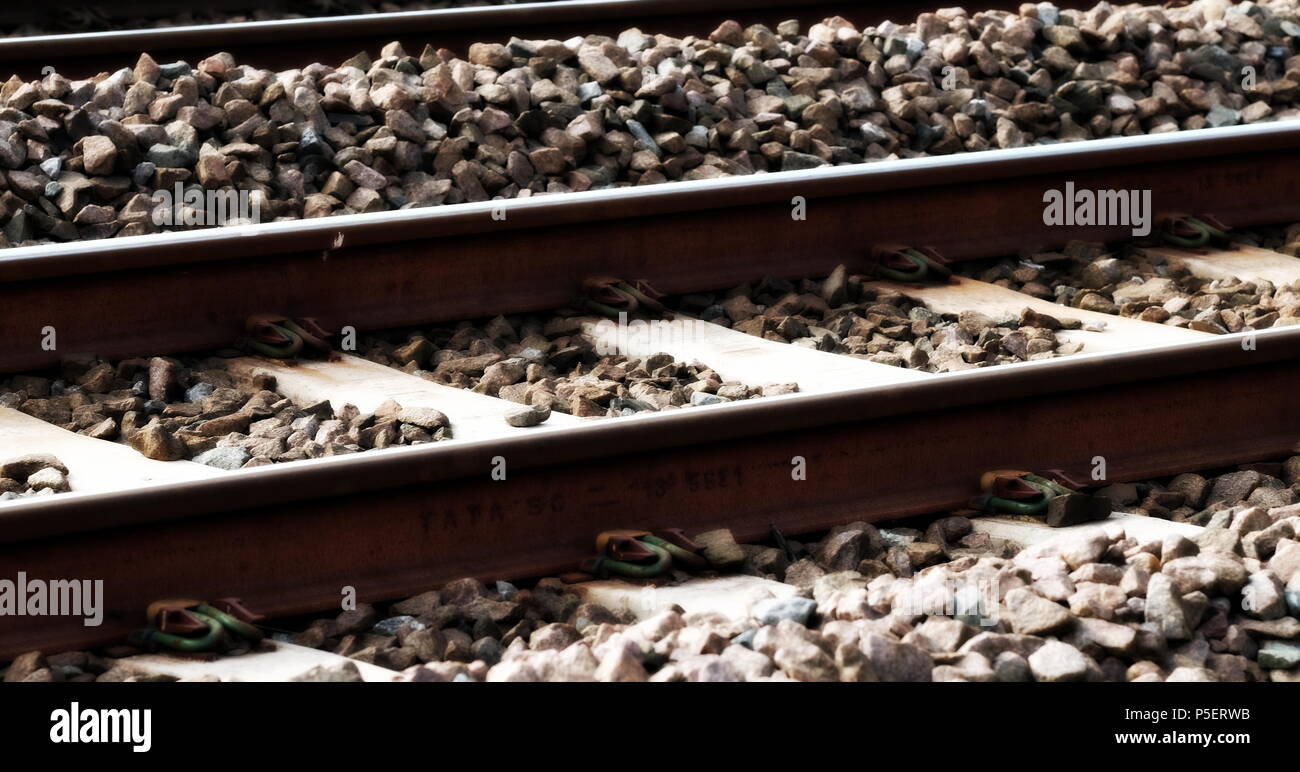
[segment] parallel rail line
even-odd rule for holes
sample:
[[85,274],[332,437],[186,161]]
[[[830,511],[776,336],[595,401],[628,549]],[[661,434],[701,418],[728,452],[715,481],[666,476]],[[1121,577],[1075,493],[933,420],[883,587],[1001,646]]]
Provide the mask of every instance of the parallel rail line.
[[[116,488],[27,499],[0,509],[0,563],[35,577],[103,577],[109,609],[101,628],[49,617],[7,618],[0,641],[0,660],[38,647],[48,651],[110,642],[138,625],[140,609],[161,594],[241,597],[274,617],[320,610],[337,604],[340,586],[353,585],[365,600],[395,599],[460,576],[530,577],[571,567],[590,550],[591,536],[607,527],[730,527],[741,540],[761,536],[773,524],[790,533],[817,531],[852,519],[879,520],[960,506],[983,470],[1030,465],[1085,474],[1087,461],[1104,449],[1112,482],[1249,461],[1295,451],[1300,422],[1291,394],[1300,372],[1300,328],[1282,328],[1152,345],[1115,328],[1107,345],[1059,359],[927,377],[884,366],[878,382],[843,373],[817,391],[705,408],[477,437],[167,482],[124,481]],[[727,287],[768,274],[788,279],[824,275],[840,262],[859,269],[871,243],[926,244],[957,260],[1060,247],[1071,239],[1124,240],[1128,226],[1062,228],[1043,224],[1043,192],[1071,181],[1079,188],[1150,189],[1158,209],[1214,213],[1237,226],[1300,222],[1300,126],[1277,123],[646,187],[6,250],[0,256],[0,374],[52,366],[61,355],[36,345],[44,326],[59,329],[60,349],[121,357],[216,348],[233,342],[246,315],[269,309],[367,330],[555,308],[571,300],[583,276],[636,276],[671,294]],[[686,14],[687,3],[549,3],[535,10],[555,31],[529,25],[529,34],[560,36],[565,24],[633,26],[619,8]],[[469,37],[524,7],[511,6],[437,17]],[[139,47],[128,35],[80,36],[85,61]],[[40,39],[0,41],[0,61],[35,63]],[[313,30],[340,30],[336,19],[296,25],[303,49],[328,54]],[[162,30],[168,45],[225,48],[222,40],[199,41],[183,30]],[[78,52],[65,40],[48,55],[61,70]],[[789,472],[795,454],[808,460],[809,481],[793,480]],[[790,220],[795,197],[807,203],[806,221]],[[498,456],[509,464],[505,481],[489,475]],[[791,4],[770,3],[760,13],[789,16]],[[717,24],[723,3],[698,12]],[[384,43],[394,36],[378,27],[364,31]],[[357,28],[343,57],[362,46]],[[412,22],[389,14],[374,25]]]

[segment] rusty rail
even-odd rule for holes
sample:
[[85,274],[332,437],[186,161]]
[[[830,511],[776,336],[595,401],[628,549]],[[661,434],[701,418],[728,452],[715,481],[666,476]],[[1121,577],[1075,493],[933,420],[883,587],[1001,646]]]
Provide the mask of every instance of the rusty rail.
[[[739,403],[718,409],[606,421],[559,432],[449,447],[429,446],[257,469],[210,481],[107,494],[61,494],[0,513],[0,564],[34,578],[104,579],[106,614],[102,627],[84,627],[78,617],[11,617],[0,619],[0,660],[37,647],[52,650],[110,642],[138,624],[140,609],[161,594],[203,597],[234,594],[273,616],[335,607],[345,585],[370,602],[401,597],[465,574],[489,578],[534,576],[569,568],[589,552],[592,534],[611,526],[732,528],[741,540],[762,537],[771,523],[790,533],[813,531],[852,519],[877,520],[956,507],[970,495],[982,470],[1023,465],[1025,459],[1086,478],[1093,456],[1105,455],[1111,481],[1127,480],[1296,452],[1300,421],[1291,395],[1300,372],[1300,328],[1258,332],[1255,350],[1244,350],[1238,333],[1192,344],[1110,356],[1089,355],[934,378],[919,384]],[[494,482],[489,473],[495,455],[507,459],[507,479]],[[807,459],[808,480],[791,480],[793,455]]]
[[[1237,226],[1300,221],[1300,123],[1274,123],[770,174],[209,230],[8,249],[0,255],[0,332],[0,373],[53,365],[60,355],[40,347],[44,326],[56,327],[62,351],[91,351],[113,357],[221,347],[238,337],[244,317],[268,308],[321,319],[327,326],[372,329],[552,308],[571,300],[583,275],[631,275],[645,278],[667,293],[731,286],[765,273],[792,278],[825,274],[838,263],[860,261],[869,243],[928,243],[956,260],[1062,245],[1072,238],[1126,239],[1128,228],[1049,227],[1042,222],[1043,192],[1074,180],[1076,187],[1151,189],[1156,210],[1212,211]],[[797,195],[806,201],[807,220],[791,220],[792,201]]]

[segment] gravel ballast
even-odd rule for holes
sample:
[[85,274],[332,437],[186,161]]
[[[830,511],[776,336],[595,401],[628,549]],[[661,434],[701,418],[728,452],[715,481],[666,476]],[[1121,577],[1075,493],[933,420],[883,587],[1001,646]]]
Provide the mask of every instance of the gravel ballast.
[[769,277],[719,293],[686,295],[676,299],[673,307],[687,314],[761,338],[859,358],[878,363],[935,373],[950,372],[1015,362],[1046,359],[1078,352],[1080,345],[1060,341],[1053,330],[1081,325],[1066,314],[1059,319],[1027,310],[1013,318],[994,319],[975,310],[952,314],[938,314],[904,293],[869,286],[870,277],[848,273],[842,265],[824,279],[793,282]]
[[56,456],[43,453],[30,453],[7,459],[0,459],[0,502],[10,501],[25,496],[45,496],[70,491],[68,478],[69,470]]
[[65,358],[58,373],[19,375],[0,381],[0,406],[13,408],[44,421],[93,438],[127,444],[149,459],[164,461],[189,460],[226,470],[343,454],[399,445],[412,445],[452,438],[447,416],[429,408],[404,408],[392,401],[365,415],[350,404],[335,410],[328,401],[301,406],[275,392],[275,378],[266,375],[236,376],[226,369],[224,359],[158,357],[110,362],[86,356]]
[[1173,477],[1109,485],[1097,492],[1110,500],[1115,511],[1162,518],[1206,527],[1231,520],[1242,509],[1257,508],[1274,520],[1300,514],[1300,456],[1285,462],[1243,465],[1234,469],[1182,474]]
[[704,363],[680,361],[666,352],[638,358],[607,352],[582,331],[585,323],[598,324],[600,319],[578,315],[553,314],[493,319],[414,331],[381,333],[362,338],[358,353],[365,358],[441,384],[453,386],[541,409],[580,417],[621,416],[695,406],[717,404],[798,391],[797,383],[748,385],[727,379]]
[[[1098,6],[1086,12],[1025,4],[1021,13],[942,10],[901,25],[890,22],[861,30],[839,17],[802,29],[795,22],[745,28],[732,21],[681,39],[630,29],[613,38],[587,35],[566,41],[513,39],[475,44],[462,56],[429,46],[416,54],[393,42],[378,53],[276,73],[221,52],[198,62],[156,62],[145,54],[133,66],[78,82],[53,73],[36,82],[12,78],[0,87],[1,246],[137,235],[168,228],[316,217],[655,183],[1251,123],[1293,117],[1300,81],[1300,60],[1295,57],[1296,8],[1290,0],[1264,4],[1201,0],[1181,8]],[[169,209],[155,191],[177,191],[183,201],[204,192],[247,192],[232,217],[214,203]],[[174,214],[179,225],[161,225],[160,207]]]
[[[958,269],[963,275],[1010,288],[1071,307],[1218,334],[1257,330],[1300,323],[1300,287],[1295,283],[1279,286],[1265,280],[1199,279],[1181,266],[1172,265],[1163,257],[1139,247],[1123,245],[1112,248],[1100,243],[1072,242],[1059,252],[1039,253],[989,262],[961,263]],[[1294,250],[1298,228],[1294,226],[1286,229],[1284,249]]]

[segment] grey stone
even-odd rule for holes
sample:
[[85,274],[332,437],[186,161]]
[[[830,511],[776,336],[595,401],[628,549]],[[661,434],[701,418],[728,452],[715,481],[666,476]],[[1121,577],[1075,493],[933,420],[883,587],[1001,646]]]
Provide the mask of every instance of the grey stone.
[[401,628],[407,624],[411,624],[414,630],[424,629],[425,625],[412,616],[408,615],[397,615],[380,620],[373,626],[372,631],[377,634],[382,635],[396,635]]
[[1224,474],[1214,480],[1207,501],[1211,504],[1219,502],[1229,505],[1234,505],[1246,499],[1249,495],[1261,482],[1262,476],[1258,471],[1247,470]]
[[811,599],[800,597],[790,598],[770,598],[755,603],[751,611],[753,617],[763,625],[774,625],[785,619],[792,621],[804,626],[808,626],[817,607],[816,602]]
[[193,385],[186,390],[185,398],[187,402],[199,402],[213,393],[214,387],[211,383],[201,382]]
[[1152,575],[1148,583],[1145,608],[1145,621],[1155,625],[1157,630],[1167,638],[1173,640],[1188,640],[1191,636],[1191,624],[1181,598],[1177,593],[1171,579],[1163,574]]
[[219,446],[199,454],[192,459],[196,463],[231,471],[241,468],[252,456],[246,448],[234,446]]
[[1028,682],[1033,680],[1032,672],[1027,659],[1023,656],[1017,653],[1009,651],[1005,651],[997,655],[994,665],[995,676],[999,682]]
[[593,81],[589,81],[578,85],[577,94],[580,101],[585,104],[604,93],[604,90],[599,83]]
[[541,406],[528,406],[530,407],[512,411],[506,416],[506,420],[509,425],[522,428],[536,426],[546,421],[551,416],[551,409]]
[[1266,642],[1260,646],[1257,656],[1257,662],[1261,668],[1290,670],[1300,666],[1300,645],[1274,640]]
[[691,405],[696,406],[711,405],[722,404],[731,400],[710,393],[701,391],[696,391],[691,394]]
[[184,149],[161,143],[157,143],[150,147],[147,153],[147,160],[156,167],[165,168],[185,168],[193,164],[197,157],[192,155]]

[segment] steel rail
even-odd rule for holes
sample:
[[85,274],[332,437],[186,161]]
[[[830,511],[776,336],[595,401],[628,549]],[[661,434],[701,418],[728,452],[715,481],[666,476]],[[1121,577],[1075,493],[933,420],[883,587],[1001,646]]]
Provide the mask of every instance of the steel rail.
[[[52,67],[70,77],[88,77],[98,72],[132,65],[141,51],[147,51],[159,61],[185,59],[193,63],[217,51],[229,51],[241,61],[272,69],[299,67],[315,61],[340,62],[362,50],[374,52],[395,39],[416,56],[426,44],[463,52],[474,42],[504,42],[511,36],[562,40],[577,35],[600,34],[615,36],[628,27],[640,26],[647,32],[677,35],[707,35],[723,20],[730,17],[744,24],[763,23],[773,26],[792,17],[807,25],[838,14],[860,25],[873,25],[891,19],[903,24],[914,21],[918,13],[935,10],[940,4],[918,0],[885,0],[869,3],[818,0],[566,0],[509,5],[298,19],[26,37],[0,38],[0,71],[9,68],[24,78],[38,77],[44,67]],[[1020,4],[1013,0],[983,0],[977,10],[1015,10]],[[1095,4],[1084,0],[1064,0],[1056,5],[1066,8],[1085,8]]]
[[[1095,456],[1104,456],[1110,481],[1130,480],[1293,453],[1300,437],[1300,417],[1291,395],[1300,373],[1300,328],[1256,332],[1254,349],[1243,346],[1243,334],[1120,354],[1078,356],[933,377],[922,383],[763,399],[709,409],[602,421],[568,430],[492,441],[422,446],[236,472],[224,478],[104,494],[64,494],[0,510],[0,565],[34,579],[104,579],[105,623],[92,629],[75,617],[0,617],[0,660],[37,647],[48,651],[110,642],[139,623],[140,608],[161,595],[199,596],[240,595],[267,614],[286,615],[334,607],[346,585],[370,602],[397,598],[466,574],[489,578],[532,576],[568,569],[591,550],[593,534],[610,526],[731,528],[740,540],[761,538],[771,523],[790,533],[815,531],[852,519],[872,521],[957,507],[975,491],[978,474],[992,467],[1058,467],[1086,479]],[[791,461],[796,454],[807,459],[808,480],[792,480]],[[507,460],[507,479],[493,481],[489,472],[497,456]]]
[[[789,278],[823,275],[840,262],[860,262],[871,243],[926,244],[957,260],[1060,246],[1071,239],[1128,239],[1128,227],[1062,227],[1043,223],[1043,194],[1072,180],[1077,188],[1150,190],[1156,210],[1211,211],[1235,226],[1300,221],[1300,123],[1287,122],[1144,136],[539,197],[3,250],[0,257],[0,373],[52,365],[60,355],[39,346],[46,325],[58,330],[61,351],[92,351],[110,358],[221,347],[238,338],[245,316],[265,310],[316,317],[328,326],[376,329],[559,307],[572,299],[583,276],[608,275],[645,278],[668,293],[732,286],[766,273]],[[791,220],[794,198],[806,201],[806,220]]]

